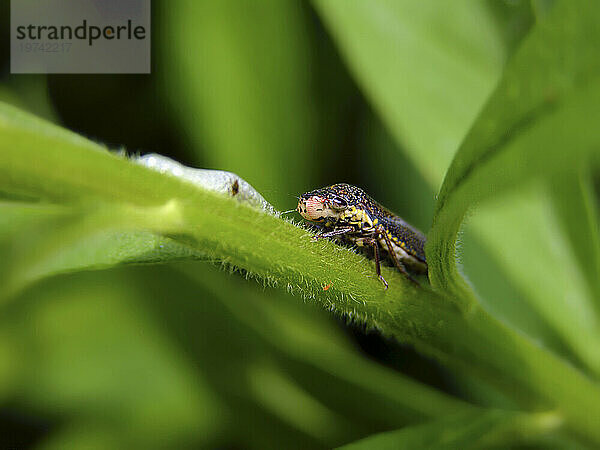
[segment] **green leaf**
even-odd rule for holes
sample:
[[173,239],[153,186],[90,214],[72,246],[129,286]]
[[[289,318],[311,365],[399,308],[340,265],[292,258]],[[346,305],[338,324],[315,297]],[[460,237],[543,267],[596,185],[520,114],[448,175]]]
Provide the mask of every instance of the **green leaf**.
[[60,277],[47,281],[24,293],[17,307],[5,310],[0,325],[3,334],[12,337],[15,350],[24,355],[19,374],[19,383],[15,389],[22,407],[43,417],[87,419],[91,424],[105,426],[113,437],[137,447],[158,446],[171,446],[179,439],[189,439],[204,435],[206,440],[215,432],[223,418],[222,406],[190,359],[175,346],[161,330],[162,326],[141,307],[144,300],[139,284],[126,273],[119,274],[106,272],[101,274],[81,274],[69,277],[67,284]]
[[528,302],[541,318],[550,325],[568,349],[574,363],[600,375],[600,346],[593,343],[600,343],[600,324],[596,303],[586,282],[585,275],[572,249],[571,243],[561,226],[561,222],[553,207],[551,191],[543,186],[535,185],[511,195],[506,195],[480,206],[469,218],[470,229],[475,233],[483,230],[494,235],[494,239],[486,239],[486,235],[478,234],[480,242],[496,257],[501,270],[522,293],[518,298],[520,302]]
[[338,44],[352,72],[390,131],[415,163],[425,178],[436,190],[459,144],[499,77],[504,60],[504,45],[492,14],[484,2],[454,1],[451,8],[440,8],[436,3],[413,1],[381,0],[366,2],[358,0],[315,0],[313,3]]
[[596,315],[600,317],[600,260],[600,230],[598,210],[589,173],[586,169],[579,174],[555,179],[551,185],[554,208],[564,234],[570,241],[578,268],[586,279],[587,286],[591,293],[592,301],[595,301]]
[[600,135],[592,122],[600,96],[600,64],[596,56],[600,48],[600,34],[596,25],[600,12],[597,4],[585,3],[586,7],[575,2],[556,2],[554,8],[539,22],[509,63],[502,81],[462,145],[447,174],[439,196],[434,223],[429,237],[428,252],[431,280],[436,287],[466,297],[469,290],[460,279],[455,262],[455,244],[457,234],[465,213],[473,204],[538,176],[547,177],[560,172],[578,170],[583,161],[598,150]]
[[398,430],[379,434],[342,447],[346,450],[364,450],[368,449],[395,450],[443,449],[502,448],[512,447],[518,444],[532,443],[555,430],[560,424],[560,418],[553,413],[528,414],[503,411],[490,410],[481,412],[461,414]]
[[99,426],[97,424],[84,422],[72,424],[67,428],[63,429],[44,440],[37,448],[41,450],[75,450],[83,448],[91,450],[100,450],[108,448],[119,448],[119,439],[116,438],[113,431]]
[[[532,301],[519,288],[521,284],[511,278],[515,268],[509,266],[522,267],[523,260],[536,259],[538,249],[532,245],[527,248],[534,251],[533,255],[520,252],[511,252],[506,246],[502,246],[502,238],[512,231],[523,237],[528,233],[537,236],[537,230],[521,221],[517,224],[511,223],[507,217],[514,217],[510,201],[491,203],[474,214],[461,233],[460,244],[460,261],[461,269],[475,290],[477,297],[483,308],[496,318],[523,333],[541,346],[545,347],[576,365],[581,366],[582,362],[572,351],[553,327],[542,317]],[[536,199],[536,205],[541,203],[535,192],[528,193]],[[545,253],[551,243],[544,242],[542,249]],[[492,253],[493,248],[502,248],[501,253]],[[508,206],[507,210],[497,209]],[[545,276],[552,276],[549,271]],[[540,240],[534,239],[538,245]]]
[[43,118],[53,122],[57,122],[58,118],[57,114],[49,98],[47,76],[39,75],[6,78],[0,86],[0,101],[8,103],[36,114]]
[[49,276],[73,271],[108,268],[123,264],[161,263],[183,259],[205,259],[205,255],[199,250],[174,241],[170,238],[141,230],[123,231],[134,228],[132,218],[127,211],[114,205],[110,207],[106,205],[82,208],[34,203],[2,202],[0,206],[0,252],[11,257],[0,261],[1,298],[6,299],[36,281]]

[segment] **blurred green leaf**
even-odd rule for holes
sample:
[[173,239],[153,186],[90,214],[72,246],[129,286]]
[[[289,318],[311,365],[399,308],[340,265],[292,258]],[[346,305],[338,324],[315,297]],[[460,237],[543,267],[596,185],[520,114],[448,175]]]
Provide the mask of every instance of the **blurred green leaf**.
[[[248,376],[251,390],[255,395],[259,403],[279,416],[286,422],[309,434],[314,433],[315,437],[324,436],[330,438],[337,437],[342,419],[299,387],[290,378],[285,376],[278,370],[263,362],[248,367]],[[293,409],[289,405],[294,405]]]
[[438,4],[429,2],[380,0],[374,1],[314,0],[314,4],[337,42],[352,71],[392,134],[403,146],[430,185],[436,189],[458,146],[499,77],[505,56],[503,43],[491,12],[484,2],[454,1],[451,8],[441,8]]
[[448,417],[431,422],[373,436],[345,446],[340,448],[350,450],[364,450],[371,449],[389,450],[449,449],[500,448],[512,448],[518,444],[531,443],[549,433],[553,432],[560,423],[560,418],[552,413],[541,413],[528,415],[523,413],[490,410],[485,412],[469,413]]
[[426,230],[430,227],[435,203],[435,196],[431,185],[421,176],[412,159],[399,150],[397,145],[381,123],[374,115],[368,115],[361,125],[361,147],[369,150],[361,153],[361,158],[360,162],[365,179],[364,186],[368,188],[369,194],[398,214],[411,224],[422,230]]
[[43,415],[60,419],[75,418],[109,430],[113,439],[136,446],[170,446],[182,440],[186,442],[209,438],[219,426],[223,412],[219,403],[185,355],[164,336],[159,326],[139,305],[143,298],[135,283],[124,274],[111,273],[70,276],[68,283],[56,278],[24,293],[18,305],[5,312],[1,323],[2,333],[13,336],[16,349],[24,355],[14,396],[26,407]]
[[[455,260],[456,237],[465,213],[475,203],[537,177],[547,177],[562,172],[576,173],[589,156],[597,153],[600,135],[592,132],[586,118],[591,117],[600,96],[600,67],[593,55],[600,47],[600,34],[595,26],[595,18],[600,17],[598,8],[580,8],[571,3],[557,3],[552,11],[539,23],[510,63],[500,85],[462,146],[449,171],[440,195],[428,246],[431,282],[439,288],[467,299],[470,291],[457,272]],[[472,223],[486,245],[493,250],[499,262],[536,308],[573,351],[575,359],[597,372],[600,368],[600,355],[590,343],[600,341],[600,330],[593,303],[571,256],[572,251],[544,209],[546,194],[530,196],[521,193],[520,201],[507,203],[495,211],[484,209],[474,216]],[[538,285],[531,283],[532,270],[537,270]],[[527,270],[520,270],[523,260],[528,262]],[[521,214],[515,213],[519,204],[523,205]]]
[[[506,206],[507,201],[489,203],[484,210],[475,213],[475,219],[469,222],[461,234],[460,245],[460,262],[462,270],[475,291],[483,307],[493,316],[515,328],[543,346],[579,365],[581,363],[568,348],[557,332],[538,312],[520,289],[518,283],[510,277],[511,273],[506,270],[507,266],[519,258],[517,266],[522,268],[523,260],[523,252],[511,252],[503,246],[500,254],[493,253],[492,248],[501,247],[501,243],[496,245],[507,233],[501,229],[509,222],[502,214],[510,215],[510,209],[504,212],[494,207]],[[524,236],[526,232],[538,232],[531,227],[524,227],[522,221],[517,224],[508,224],[510,230],[518,229],[519,235]],[[481,220],[476,220],[478,215],[484,216]],[[536,192],[530,192],[532,196],[536,197]],[[491,228],[480,228],[492,224]],[[549,243],[544,243],[545,250]]]
[[520,301],[530,303],[532,307],[554,330],[574,355],[575,362],[600,374],[600,347],[591,343],[600,343],[600,323],[594,301],[580,265],[562,228],[554,209],[549,190],[539,186],[534,186],[511,195],[506,195],[480,206],[469,219],[475,233],[479,230],[493,230],[496,239],[480,240],[497,257],[502,270],[521,292]]
[[[383,425],[394,428],[406,423],[419,423],[425,418],[442,416],[472,409],[465,404],[381,366],[361,356],[338,330],[334,323],[319,311],[290,297],[268,290],[264,296],[256,287],[233,275],[196,263],[180,263],[176,267],[186,278],[174,271],[161,286],[147,286],[157,297],[158,314],[167,320],[173,332],[180,336],[184,348],[197,351],[199,360],[204,361],[202,370],[215,372],[220,388],[235,392],[234,398],[251,396],[260,405],[294,429],[304,431],[328,448],[379,431]],[[276,432],[266,428],[273,448],[289,448],[291,444]],[[260,434],[255,424],[242,417],[237,427],[242,435],[252,426],[252,437]],[[163,293],[175,291],[190,292],[163,306]],[[226,307],[212,310],[210,301],[213,297]],[[245,415],[237,407],[232,406],[236,415]],[[249,383],[249,394],[245,389],[245,383]],[[309,408],[301,408],[300,404],[307,404]],[[202,298],[200,303],[195,296]]]
[[42,75],[33,75],[21,74],[16,77],[11,77],[4,83],[0,84],[0,101],[8,103],[36,114],[41,117],[54,122],[58,121],[57,114],[50,100],[48,93],[48,88],[47,77]]
[[6,330],[0,329],[0,404],[10,399],[19,385],[21,374],[24,369],[24,356],[19,350],[17,345],[18,341],[13,334],[6,332]]
[[115,450],[127,448],[119,439],[115,437],[113,430],[104,428],[94,423],[84,423],[71,424],[69,427],[51,435],[36,447],[40,450],[78,450],[84,448],[88,450],[104,450],[108,448]]
[[[327,391],[335,390],[339,395],[332,396],[345,414],[353,409],[363,422],[369,418],[394,426],[399,423],[419,421],[426,418],[435,417],[470,409],[470,406],[372,362],[359,355],[322,317],[311,312],[307,305],[299,305],[280,295],[271,291],[268,300],[257,295],[254,290],[215,270],[199,272],[197,267],[186,263],[178,266],[179,270],[208,290],[226,306],[233,316],[250,328],[278,351],[295,360],[312,366],[322,373],[334,377],[334,383],[328,383],[319,391],[320,397],[327,396]],[[349,391],[353,392],[351,398],[342,394]],[[260,322],[254,319],[260,317]]]
[[171,239],[145,231],[134,231],[124,232],[123,228],[131,228],[131,222],[124,218],[125,211],[118,208],[104,206],[80,209],[75,207],[14,202],[0,202],[0,250],[6,257],[0,262],[1,298],[6,298],[39,279],[53,275],[73,271],[107,268],[122,264],[158,263],[183,259],[197,259],[205,257],[201,251],[175,242]]
[[162,42],[162,52],[168,56],[168,64],[163,65],[166,94],[181,122],[179,128],[192,138],[196,159],[206,166],[236,172],[258,189],[270,202],[287,210],[293,198],[290,194],[300,192],[315,174],[309,164],[314,154],[316,114],[312,90],[307,16],[299,1],[273,0],[258,2],[188,0],[168,4],[165,8],[168,38]]
[[457,233],[467,209],[476,202],[538,176],[548,177],[562,171],[575,171],[591,154],[596,153],[600,140],[600,135],[587,119],[593,117],[600,97],[600,65],[597,56],[600,46],[600,33],[596,25],[600,12],[596,4],[580,5],[576,2],[556,2],[554,8],[539,22],[510,62],[499,86],[464,142],[446,176],[439,198],[433,227],[429,237],[428,254],[432,284],[440,288],[466,297],[469,290],[461,280],[455,266],[455,245]]
[[587,170],[583,170],[580,174],[555,178],[551,184],[553,205],[563,236],[570,241],[577,267],[586,279],[587,286],[591,294],[591,300],[596,309],[596,316],[600,318],[600,267],[600,228],[597,201],[594,194],[590,177]]
[[[324,405],[325,415],[336,415],[327,410],[338,411],[337,420],[330,422],[333,428],[326,430],[317,423],[303,419],[303,414],[294,403],[287,403],[284,396],[277,398],[270,397],[271,402],[264,402],[264,394],[254,387],[252,374],[263,366],[276,378],[284,379],[286,386],[315,403],[321,403],[321,399],[301,386],[297,381],[308,375],[304,371],[287,363],[286,354],[276,350],[228,309],[214,292],[233,293],[244,314],[247,309],[242,306],[253,299],[262,288],[254,284],[240,281],[246,289],[231,289],[230,285],[237,286],[237,276],[225,274],[204,264],[189,264],[197,278],[206,279],[212,289],[206,289],[206,284],[195,281],[168,266],[138,268],[139,280],[143,280],[146,304],[183,351],[197,362],[197,368],[219,395],[229,412],[223,426],[223,431],[211,447],[238,447],[262,449],[295,448],[328,448],[340,442],[340,437],[350,434],[356,437],[367,434],[372,429],[361,424],[352,424],[339,413],[336,403]],[[252,310],[255,314],[250,318],[259,324],[264,323],[259,311]],[[321,382],[324,376],[313,373],[315,382]],[[332,324],[312,314],[313,320]],[[289,416],[301,416],[301,421],[289,420]],[[290,315],[291,322],[299,314],[296,310]]]

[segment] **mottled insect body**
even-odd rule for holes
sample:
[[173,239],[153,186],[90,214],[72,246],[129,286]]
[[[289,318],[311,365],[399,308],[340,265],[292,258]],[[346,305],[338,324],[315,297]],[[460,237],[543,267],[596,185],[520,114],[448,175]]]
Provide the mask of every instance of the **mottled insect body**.
[[386,252],[396,267],[411,280],[415,281],[410,275],[407,268],[416,273],[427,273],[427,264],[424,251],[425,239],[424,235],[368,196],[362,189],[348,184],[341,183],[302,194],[296,209],[304,218],[323,227],[324,231],[314,237],[316,239],[339,236],[359,246],[370,246],[374,252],[377,275],[387,289],[387,283],[380,273],[380,249]]

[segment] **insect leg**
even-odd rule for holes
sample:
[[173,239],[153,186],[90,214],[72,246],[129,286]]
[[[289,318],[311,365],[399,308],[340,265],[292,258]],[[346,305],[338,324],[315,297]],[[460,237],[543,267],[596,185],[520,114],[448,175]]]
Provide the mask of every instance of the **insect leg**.
[[376,239],[372,238],[365,238],[362,242],[372,246],[374,251],[375,263],[376,273],[379,279],[383,284],[386,290],[388,289],[388,283],[381,274],[380,263],[379,243]]
[[394,264],[402,274],[406,277],[412,282],[418,286],[419,284],[407,271],[405,267],[398,259],[396,254],[393,249],[393,246],[391,242],[389,237],[381,225],[377,230],[379,236],[382,236],[384,239],[390,256]]
[[312,237],[316,241],[322,238],[326,238],[335,236],[345,234],[354,230],[354,228],[349,226],[350,227],[340,227],[328,232],[318,234]]

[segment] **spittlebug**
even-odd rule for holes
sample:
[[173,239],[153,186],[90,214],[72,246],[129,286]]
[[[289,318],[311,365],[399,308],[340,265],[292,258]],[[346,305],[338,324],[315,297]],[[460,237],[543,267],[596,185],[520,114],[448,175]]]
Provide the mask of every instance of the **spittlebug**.
[[380,265],[380,249],[386,252],[393,263],[407,278],[416,283],[409,273],[407,269],[415,273],[427,273],[427,265],[424,250],[426,240],[423,234],[375,201],[360,188],[345,183],[341,183],[302,194],[296,210],[307,220],[315,223],[323,229],[321,233],[314,236],[315,240],[332,237],[340,236],[358,246],[370,246],[373,250],[377,275],[387,290],[388,284],[381,274]]

